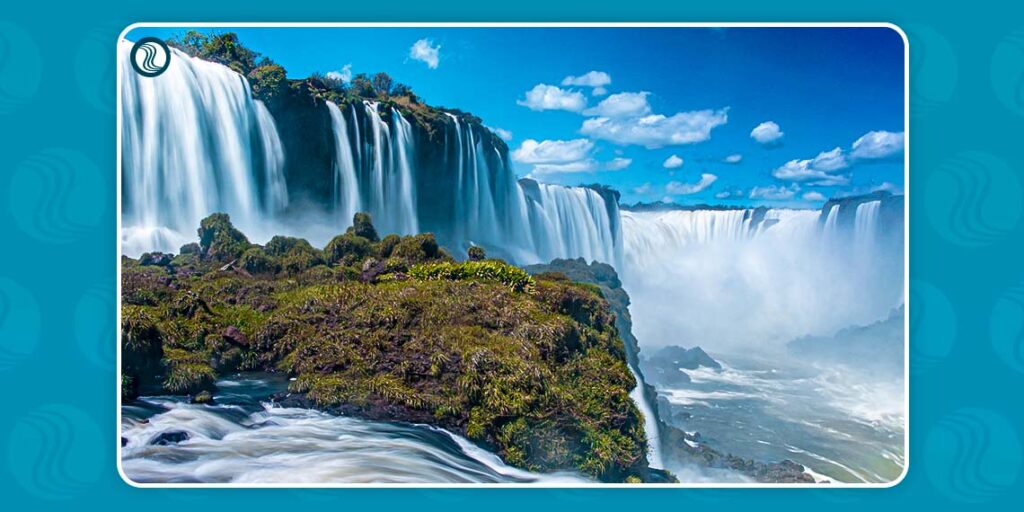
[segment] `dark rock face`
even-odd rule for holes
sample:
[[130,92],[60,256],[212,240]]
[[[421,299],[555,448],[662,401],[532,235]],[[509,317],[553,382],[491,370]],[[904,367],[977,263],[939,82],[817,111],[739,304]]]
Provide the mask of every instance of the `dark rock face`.
[[229,326],[223,331],[222,336],[224,340],[234,345],[241,347],[248,347],[249,343],[245,335],[235,326]]
[[702,367],[720,370],[722,366],[699,347],[695,347],[688,349],[676,346],[667,346],[652,355],[643,359],[641,366],[651,381],[663,386],[671,386],[688,383],[692,379],[682,370],[693,370]]
[[172,255],[159,252],[144,253],[140,258],[139,264],[146,266],[168,266],[172,260]]
[[189,439],[191,435],[183,431],[168,431],[160,434],[148,444],[156,446],[163,446],[180,443]]

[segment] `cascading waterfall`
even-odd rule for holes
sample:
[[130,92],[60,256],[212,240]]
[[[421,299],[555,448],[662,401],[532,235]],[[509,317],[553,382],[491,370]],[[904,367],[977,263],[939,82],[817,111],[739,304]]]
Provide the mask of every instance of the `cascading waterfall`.
[[[644,346],[674,345],[699,345],[715,350],[776,349],[793,338],[809,334],[830,334],[843,327],[870,323],[887,317],[902,301],[902,243],[878,243],[879,201],[856,204],[858,223],[854,230],[840,227],[838,208],[823,212],[808,210],[708,210],[622,213],[625,258],[621,271],[623,286],[631,296],[635,335]],[[836,240],[825,244],[829,230]],[[886,228],[903,230],[901,225]]]
[[352,219],[353,215],[361,209],[361,202],[355,161],[344,116],[336,104],[332,102],[326,102],[330,114],[335,143],[334,176],[334,181],[332,198],[342,219]]
[[866,244],[875,238],[875,234],[881,202],[882,201],[876,200],[862,203],[857,206],[854,225],[855,227],[855,239],[860,243]]
[[246,80],[227,67],[197,59],[173,49],[170,64],[165,72],[157,78],[141,77],[132,70],[129,60],[132,43],[122,42],[118,47],[122,77],[121,97],[122,113],[122,202],[123,208],[122,253],[135,255],[148,250],[176,252],[181,244],[192,240],[200,219],[214,211],[227,211],[241,228],[255,228],[261,219],[276,213],[287,205],[287,188],[283,172],[284,153],[275,125],[266,108],[252,96]]

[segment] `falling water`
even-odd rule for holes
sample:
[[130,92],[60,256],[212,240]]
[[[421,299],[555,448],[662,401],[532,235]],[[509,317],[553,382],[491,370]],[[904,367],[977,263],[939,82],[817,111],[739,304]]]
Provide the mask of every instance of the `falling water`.
[[192,240],[200,219],[214,211],[227,211],[240,227],[254,227],[262,218],[273,215],[287,204],[287,188],[283,173],[284,155],[274,122],[265,107],[253,98],[246,80],[227,67],[197,59],[172,48],[172,58],[166,71],[158,77],[150,78],[136,75],[129,62],[131,43],[123,42],[118,47],[121,68],[123,224],[122,249],[125,254],[137,254],[146,250],[176,251],[181,244]]
[[902,246],[879,244],[871,247],[869,256],[859,249],[865,236],[876,236],[879,221],[877,200],[862,216],[860,206],[857,217],[863,224],[853,236],[843,234],[836,243],[823,243],[820,216],[825,215],[825,224],[833,226],[839,210],[823,213],[810,210],[767,210],[758,222],[754,210],[713,210],[622,213],[625,258],[621,273],[624,288],[631,295],[635,334],[643,346],[678,345],[700,345],[709,350],[773,350],[796,337],[811,334],[829,334],[849,325],[864,325],[884,318],[901,303],[903,283],[898,262],[902,261]]
[[876,200],[859,204],[856,209],[854,226],[855,234],[855,238],[858,244],[868,244],[874,239],[878,221],[878,215],[882,201]]
[[360,210],[361,206],[355,162],[344,116],[337,105],[332,102],[326,102],[330,114],[335,143],[333,200],[341,219],[352,219],[353,215]]

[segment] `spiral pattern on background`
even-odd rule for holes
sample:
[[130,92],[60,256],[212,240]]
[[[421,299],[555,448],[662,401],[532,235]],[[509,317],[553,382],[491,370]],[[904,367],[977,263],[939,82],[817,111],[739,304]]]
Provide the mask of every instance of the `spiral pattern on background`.
[[947,39],[928,25],[912,24],[904,27],[910,41],[910,102],[912,116],[926,115],[948,102],[952,97],[957,86],[958,68],[957,57]]
[[929,283],[913,279],[910,286],[909,326],[910,336],[909,362],[911,374],[918,374],[927,372],[944,360],[952,350],[957,334],[957,319],[955,311],[947,296],[940,290]]
[[31,291],[5,277],[0,277],[0,372],[7,370],[17,365],[30,355],[38,342],[40,327],[40,313],[38,304]]
[[8,454],[10,473],[18,484],[32,494],[40,498],[66,500],[87,491],[98,481],[104,460],[103,454],[110,452],[112,443],[103,443],[97,425],[88,415],[73,406],[64,404],[47,404],[28,412],[15,423],[10,435]]
[[112,370],[115,366],[117,339],[115,324],[115,292],[112,285],[99,285],[86,290],[76,304],[73,317],[74,330],[77,344],[82,354],[90,363],[103,370]]
[[925,448],[926,467],[933,486],[941,493],[957,501],[975,503],[987,501],[1006,492],[1013,487],[1019,475],[1021,464],[1021,444],[1012,424],[993,410],[968,408],[958,410],[938,420],[928,435]]
[[9,190],[9,208],[17,226],[29,236],[45,243],[62,244],[79,240],[91,232],[98,224],[107,205],[97,199],[105,196],[102,177],[96,165],[87,157],[78,151],[62,148],[51,148],[43,151],[21,162],[15,169]]
[[18,26],[7,22],[0,22],[0,115],[8,113],[27,102],[35,95],[39,87],[41,77],[42,63],[39,49],[30,34]]
[[79,91],[87,104],[105,113],[113,113],[115,109],[116,87],[116,75],[115,60],[110,57],[110,44],[108,32],[100,29],[93,29],[83,40],[77,49],[74,61],[75,78]]
[[924,202],[927,214],[936,231],[949,242],[966,247],[978,247],[987,246],[1007,237],[1016,227],[1020,219],[1022,206],[1022,192],[1019,178],[1004,161],[992,155],[976,151],[966,151],[952,157],[930,174],[924,190]]
[[990,70],[992,87],[999,101],[1009,110],[1018,115],[1024,115],[1024,29],[1020,29],[1009,34],[1001,40],[993,51]]
[[1024,373],[1024,286],[1018,285],[1007,290],[995,301],[990,317],[990,339],[994,352],[1013,370]]

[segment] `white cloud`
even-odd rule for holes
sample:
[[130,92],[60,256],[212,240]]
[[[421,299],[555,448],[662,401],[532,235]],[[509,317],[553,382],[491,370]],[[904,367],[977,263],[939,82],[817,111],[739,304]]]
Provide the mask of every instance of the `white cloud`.
[[602,87],[596,87],[592,89],[592,95],[595,96],[602,96],[604,95],[608,92],[606,88]]
[[825,201],[826,197],[819,192],[815,191],[809,191],[811,192],[804,193],[802,197],[804,201]]
[[677,181],[670,181],[666,186],[666,192],[671,195],[685,195],[697,193],[705,189],[717,180],[717,176],[705,172],[697,183],[684,183]]
[[592,159],[564,163],[540,164],[534,165],[531,175],[540,175],[553,174],[572,173],[593,172],[598,169],[598,163]]
[[904,150],[904,132],[870,131],[856,140],[852,145],[852,150],[850,154],[853,158],[860,159],[878,159],[891,157],[900,153]]
[[512,154],[512,159],[518,162],[530,164],[542,164],[576,162],[587,158],[595,145],[587,139],[577,139],[565,141],[561,140],[551,140],[537,141],[533,139],[526,139],[521,144]]
[[674,154],[665,160],[662,164],[664,168],[673,169],[678,168],[684,165],[683,159]]
[[720,199],[725,199],[730,197],[731,193],[727,191],[723,191],[715,194],[715,198]]
[[605,164],[605,170],[621,170],[627,168],[632,163],[632,159],[619,157],[613,159]]
[[352,75],[352,64],[350,63],[343,66],[340,70],[334,71],[330,71],[326,73],[326,77],[334,80],[338,80],[346,83],[351,81]]
[[492,127],[488,126],[487,128],[492,132],[499,136],[502,139],[506,141],[510,141],[513,139],[513,135],[511,131],[496,127]]
[[651,183],[647,182],[642,185],[635,188],[633,190],[634,193],[640,195],[648,195],[653,191],[653,187]]
[[654,148],[670,145],[690,144],[709,140],[712,129],[726,123],[728,108],[717,110],[706,110],[678,113],[670,117],[662,115],[649,115],[636,118],[622,119],[606,117],[599,117],[585,120],[580,131],[583,135],[624,145],[631,144]]
[[626,168],[631,164],[632,160],[627,158],[617,158],[603,163],[591,158],[582,160],[562,163],[544,163],[534,165],[530,174],[533,176],[538,176],[554,174],[579,173],[588,173],[602,171],[618,171]]
[[784,186],[777,186],[771,185],[763,187],[753,187],[749,194],[749,198],[753,199],[776,200],[785,200],[793,198],[800,190],[800,186],[795,183],[788,187]]
[[841,148],[837,147],[830,151],[819,153],[814,159],[797,159],[789,161],[782,166],[772,171],[772,175],[779,179],[822,186],[847,184],[849,180],[848,176],[831,174],[836,171],[847,168],[849,164]]
[[586,106],[586,99],[583,94],[577,91],[564,90],[556,86],[544,84],[538,84],[526,92],[525,99],[517,100],[517,104],[524,106],[536,111],[551,110],[564,110],[574,112],[581,112]]
[[733,164],[737,164],[741,162],[743,158],[741,154],[733,154],[726,156],[723,160],[724,163]]
[[627,92],[614,94],[601,101],[597,106],[587,109],[583,113],[589,116],[602,116],[615,118],[644,116],[650,113],[651,109],[646,98],[651,93],[644,91],[640,92]]
[[421,61],[427,64],[430,69],[436,69],[439,64],[439,56],[440,45],[435,46],[431,40],[425,38],[417,41],[413,44],[409,51],[409,57],[415,60]]
[[894,194],[902,194],[902,188],[890,182],[886,181],[877,186],[871,188],[871,192],[885,191]]
[[604,72],[592,70],[582,75],[576,76],[567,76],[560,84],[564,86],[583,86],[596,88],[606,86],[611,83],[611,79],[610,75]]
[[772,121],[767,121],[761,123],[752,130],[750,136],[759,143],[763,145],[770,145],[775,143],[781,139],[784,135],[778,124]]

